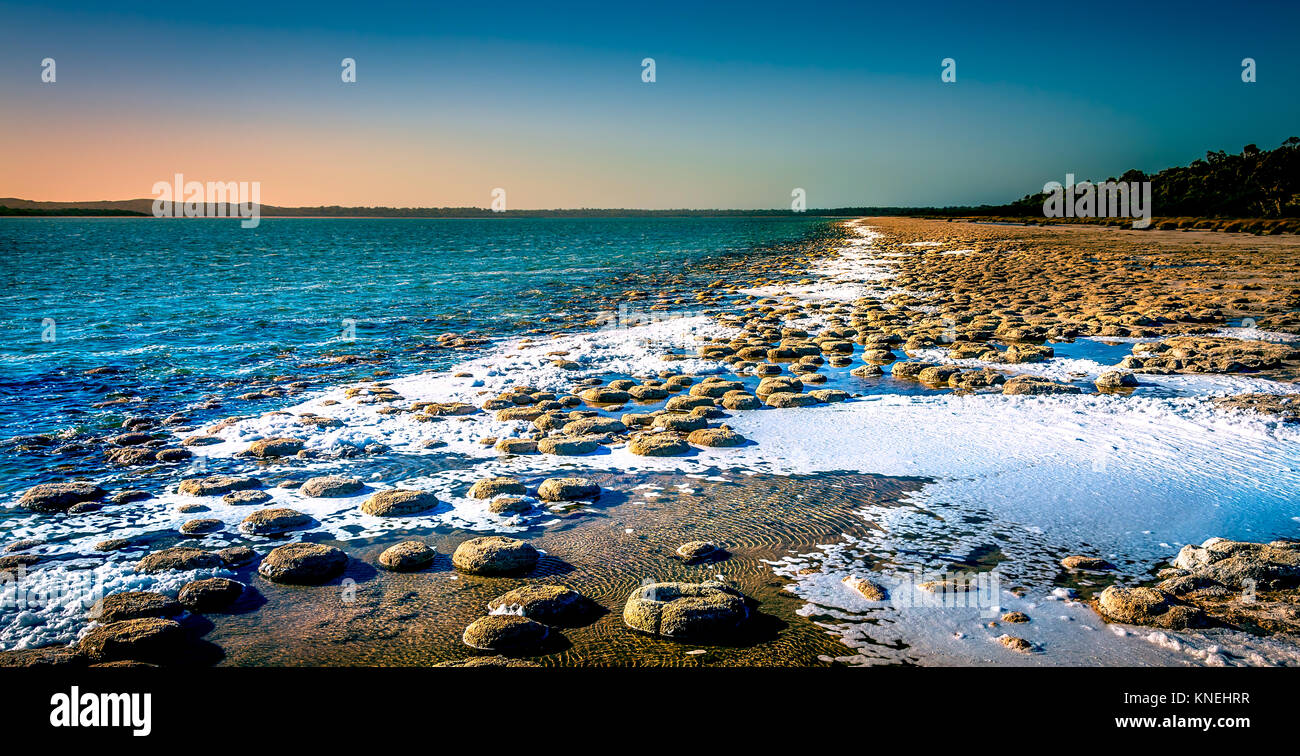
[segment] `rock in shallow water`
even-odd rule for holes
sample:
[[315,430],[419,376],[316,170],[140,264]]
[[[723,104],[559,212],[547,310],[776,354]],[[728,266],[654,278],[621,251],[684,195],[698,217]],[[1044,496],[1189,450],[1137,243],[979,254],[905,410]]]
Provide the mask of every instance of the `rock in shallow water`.
[[1114,569],[1114,565],[1101,558],[1078,555],[1068,556],[1061,560],[1061,564],[1065,569],[1072,570],[1103,571]]
[[564,477],[562,478],[549,478],[543,481],[538,487],[538,498],[544,501],[555,502],[594,499],[599,498],[601,490],[599,486],[589,479],[578,477]]
[[500,495],[526,495],[526,486],[518,480],[510,477],[496,477],[498,478],[481,479],[472,485],[467,494],[468,498],[483,499],[490,499]]
[[241,597],[245,588],[243,584],[237,581],[225,578],[209,578],[188,583],[178,592],[178,601],[189,610],[196,612],[220,611],[227,608]]
[[996,639],[1004,646],[1011,650],[1021,653],[1029,654],[1036,652],[1036,647],[1031,643],[1025,639],[1004,634]]
[[279,535],[292,530],[302,529],[312,523],[312,518],[305,514],[289,508],[272,508],[257,511],[250,514],[240,523],[240,530],[248,534],[266,536]]
[[376,492],[360,505],[361,512],[376,516],[403,516],[421,513],[433,508],[440,503],[434,494],[424,491],[397,489]]
[[45,513],[65,512],[80,503],[101,500],[106,494],[104,489],[93,483],[76,481],[41,484],[28,489],[18,501],[19,506],[30,511]]
[[498,656],[482,656],[452,661],[442,662],[432,665],[436,667],[520,667],[537,668],[542,666],[532,661],[496,655]]
[[1103,615],[1110,619],[1131,624],[1146,625],[1174,629],[1182,629],[1203,625],[1205,618],[1200,609],[1182,603],[1173,597],[1154,589],[1145,587],[1127,588],[1112,585],[1102,592],[1098,600],[1098,607]]
[[530,570],[537,564],[540,554],[531,544],[521,540],[500,536],[487,536],[467,540],[458,546],[452,556],[453,567],[463,572],[480,575],[495,575],[516,573]]
[[436,557],[436,551],[422,541],[416,540],[408,540],[390,547],[381,553],[378,560],[380,566],[391,571],[400,572],[412,572],[424,569],[431,565]]
[[336,498],[352,496],[359,492],[365,487],[361,480],[344,476],[331,475],[309,478],[299,489],[303,496],[314,498]]
[[689,563],[707,560],[716,560],[725,556],[726,552],[719,544],[709,541],[691,541],[681,545],[675,550],[678,556]]
[[178,493],[195,496],[206,496],[219,495],[242,490],[260,489],[264,486],[260,480],[249,476],[216,475],[203,478],[184,479],[178,486]]
[[304,443],[301,439],[286,437],[277,437],[254,441],[245,452],[250,456],[266,459],[291,456],[296,454],[303,449]]
[[136,566],[137,572],[150,573],[171,570],[185,571],[189,570],[222,567],[226,563],[219,555],[201,549],[186,547],[174,547],[147,554]]
[[661,457],[670,456],[682,456],[690,453],[691,448],[687,441],[677,436],[661,433],[643,433],[632,438],[627,445],[630,453],[641,456]]
[[180,624],[173,620],[152,617],[120,621],[93,628],[82,637],[76,646],[92,662],[130,660],[151,662],[171,660],[175,657],[183,642],[183,630]]
[[514,589],[490,601],[487,608],[493,613],[516,614],[551,626],[562,626],[579,622],[592,614],[596,607],[590,599],[564,585],[543,584],[532,584]]
[[561,456],[576,456],[592,453],[598,448],[598,444],[592,440],[577,438],[549,437],[538,440],[538,451],[544,454],[549,454]]
[[315,584],[324,583],[342,573],[346,567],[348,560],[347,554],[336,548],[322,544],[294,543],[275,548],[265,557],[257,570],[264,578],[275,582],[295,584]]
[[748,616],[748,610],[742,593],[721,582],[710,581],[698,584],[675,582],[644,585],[634,590],[629,596],[624,608],[623,618],[626,625],[632,629],[658,636],[680,640],[715,640],[735,631]]
[[169,617],[180,613],[182,608],[176,601],[160,593],[144,591],[130,591],[108,595],[96,602],[89,612],[88,617],[104,624],[149,617]]
[[883,601],[887,599],[887,592],[885,588],[874,581],[867,579],[853,576],[849,576],[842,579],[843,584],[856,592],[863,598],[869,601]]
[[546,639],[550,632],[547,626],[522,616],[512,615],[490,615],[476,620],[467,627],[463,635],[463,642],[473,648],[490,651],[521,651],[536,647]]

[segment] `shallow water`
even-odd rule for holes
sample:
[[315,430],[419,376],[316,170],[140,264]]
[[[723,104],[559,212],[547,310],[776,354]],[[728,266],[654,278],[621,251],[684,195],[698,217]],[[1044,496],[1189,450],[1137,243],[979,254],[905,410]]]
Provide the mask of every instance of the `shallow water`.
[[[266,219],[254,230],[221,219],[157,222],[153,219],[32,219],[0,218],[0,328],[10,335],[0,353],[0,439],[46,433],[57,437],[22,449],[0,443],[0,494],[18,492],[35,483],[73,473],[99,474],[103,457],[79,443],[112,431],[131,415],[163,417],[180,410],[191,424],[237,412],[258,412],[301,401],[282,397],[239,403],[234,396],[298,380],[317,387],[387,371],[400,374],[447,367],[466,358],[466,352],[437,348],[435,338],[446,331],[497,339],[534,329],[571,327],[598,315],[632,318],[674,290],[697,290],[712,280],[700,262],[787,246],[824,232],[830,222],[819,219],[744,218],[371,220]],[[341,355],[359,356],[360,365],[328,361]],[[111,368],[110,374],[86,375],[95,368]]]

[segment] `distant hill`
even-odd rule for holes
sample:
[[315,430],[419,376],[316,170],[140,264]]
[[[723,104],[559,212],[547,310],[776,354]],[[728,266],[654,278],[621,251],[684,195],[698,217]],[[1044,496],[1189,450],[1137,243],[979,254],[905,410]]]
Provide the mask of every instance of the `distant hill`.
[[[1300,218],[1300,138],[1291,137],[1275,150],[1261,150],[1253,144],[1243,148],[1242,153],[1208,152],[1206,158],[1182,167],[1168,168],[1151,175],[1132,169],[1113,181],[1152,181],[1153,211],[1157,217],[1267,218]],[[495,211],[474,207],[351,207],[337,206],[287,207],[261,205],[261,217],[499,218],[504,217],[564,217],[787,216],[795,214],[787,209],[732,210],[700,209],[647,210],[624,208],[599,208]],[[1005,205],[930,207],[857,207],[808,209],[807,216],[855,216],[888,215],[956,217],[1042,217],[1045,194],[1037,192]],[[152,215],[153,198],[81,202],[45,202],[0,197],[0,215]]]

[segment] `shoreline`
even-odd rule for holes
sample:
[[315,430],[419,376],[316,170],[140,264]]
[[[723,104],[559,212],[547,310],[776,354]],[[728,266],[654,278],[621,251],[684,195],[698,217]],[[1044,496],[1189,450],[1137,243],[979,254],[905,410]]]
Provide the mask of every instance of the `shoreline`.
[[[514,524],[463,493],[474,478],[517,477],[532,486],[546,476],[575,472],[595,476],[674,476],[689,487],[690,476],[777,479],[842,472],[931,481],[901,499],[863,502],[863,532],[840,543],[811,542],[826,558],[770,553],[762,558],[786,581],[783,591],[805,603],[796,613],[832,624],[847,648],[861,650],[862,618],[893,611],[887,607],[863,607],[841,578],[860,577],[863,562],[931,570],[943,562],[904,559],[907,550],[964,556],[987,568],[978,556],[1007,528],[1018,535],[997,545],[1009,579],[1028,586],[1023,596],[1003,595],[1004,605],[1033,614],[1060,610],[1073,619],[1070,631],[1052,627],[1045,615],[1031,624],[1032,655],[1000,646],[991,633],[975,642],[978,614],[955,612],[925,619],[905,610],[889,623],[908,622],[896,640],[926,652],[912,662],[1071,664],[1100,653],[1137,663],[1209,662],[1210,646],[1224,644],[1284,658],[1294,650],[1249,637],[1230,636],[1199,644],[1188,638],[1174,655],[1162,657],[1158,638],[1108,633],[1084,640],[1102,627],[1084,603],[1106,579],[1089,578],[1071,589],[1061,584],[1059,560],[1086,546],[1119,563],[1121,579],[1141,579],[1177,550],[1178,540],[1161,531],[1135,541],[1121,527],[1109,547],[1095,542],[1095,522],[1085,517],[1079,525],[1041,519],[1053,510],[1029,501],[1010,506],[1015,490],[1050,494],[1054,486],[1076,488],[1142,472],[1135,464],[1161,459],[1160,446],[1149,445],[1149,434],[1183,433],[1168,444],[1198,450],[1206,428],[1218,434],[1216,443],[1236,444],[1234,456],[1217,469],[1195,450],[1192,465],[1147,471],[1133,481],[1168,485],[1175,474],[1194,478],[1190,489],[1162,493],[1190,530],[1200,527],[1184,511],[1189,495],[1211,497],[1206,484],[1242,474],[1235,461],[1244,458],[1275,468],[1258,473],[1261,484],[1285,490],[1284,477],[1300,469],[1299,434],[1264,418],[1230,415],[1204,404],[1204,397],[1232,391],[1294,393],[1295,387],[1226,375],[1142,373],[1137,395],[1011,396],[977,390],[957,394],[884,377],[849,376],[848,366],[888,367],[919,359],[976,373],[988,367],[1007,375],[1044,375],[1063,385],[1087,386],[1110,366],[1101,360],[1172,334],[1211,328],[1189,322],[1170,328],[1128,324],[1124,334],[1066,336],[1051,343],[1064,355],[1031,362],[989,362],[983,358],[950,358],[940,342],[872,344],[908,354],[885,360],[865,360],[863,343],[847,354],[822,347],[822,366],[784,357],[769,358],[787,377],[796,365],[818,368],[801,373],[809,391],[845,392],[819,407],[732,411],[712,425],[727,423],[751,443],[733,448],[693,447],[684,457],[638,457],[628,452],[625,433],[616,431],[591,454],[574,457],[528,454],[503,456],[483,439],[529,438],[530,420],[493,419],[494,410],[416,420],[409,410],[386,414],[377,408],[404,402],[477,405],[522,385],[558,396],[588,376],[604,383],[672,373],[694,375],[696,387],[711,375],[739,381],[748,393],[759,382],[727,344],[771,330],[783,340],[848,327],[855,311],[882,333],[906,311],[912,335],[947,330],[925,303],[941,289],[926,280],[936,270],[941,279],[969,254],[1002,256],[1005,243],[987,238],[973,241],[994,251],[966,251],[970,235],[938,241],[928,223],[895,219],[896,225],[921,225],[922,242],[911,242],[904,228],[845,237],[835,257],[811,250],[814,267],[801,278],[780,272],[809,264],[808,250],[765,260],[778,282],[740,289],[750,302],[739,310],[594,333],[569,333],[542,343],[517,338],[442,373],[336,387],[296,406],[193,435],[213,435],[221,442],[192,448],[198,458],[239,466],[238,454],[259,439],[305,434],[305,459],[266,459],[256,464],[272,476],[294,481],[305,473],[366,468],[367,462],[321,457],[340,442],[380,444],[414,460],[395,466],[358,496],[318,501],[298,496],[292,488],[271,488],[269,505],[289,505],[310,515],[317,524],[304,533],[336,544],[394,537],[399,531],[422,531],[445,551],[451,533],[546,533],[553,527],[565,530],[563,519],[538,502]],[[414,518],[376,518],[357,512],[357,505],[375,491],[398,484],[434,492],[445,507]],[[181,526],[188,517],[174,509],[196,499],[167,493],[151,502],[136,531]],[[235,571],[285,612],[304,591],[264,584],[246,571]],[[225,533],[235,531],[249,509],[200,498]],[[979,514],[990,522],[967,524],[957,532],[925,525],[940,503],[959,521]],[[1094,447],[1115,446],[1099,472],[1089,449],[1080,455],[1071,436],[1092,435]],[[236,629],[256,612],[218,619],[214,638],[237,637]],[[305,432],[300,420],[309,413],[335,418],[342,426]],[[622,401],[632,413],[660,412],[663,398],[642,405]],[[989,437],[988,428],[1019,428],[1015,442]],[[682,649],[669,644],[644,661],[661,663]],[[197,540],[207,549],[238,540],[219,534]],[[1136,511],[1133,528],[1169,517]],[[893,543],[887,535],[893,526],[911,533],[908,543]],[[691,348],[716,350],[710,357],[679,357]],[[588,403],[602,417],[618,418],[622,412]],[[447,459],[448,469],[427,470],[427,459]],[[845,652],[838,663],[875,663]],[[1082,411],[1099,412],[1089,426],[1076,419]],[[742,551],[733,564],[759,564]],[[578,357],[578,371],[555,364]],[[272,547],[277,541],[253,538],[255,547]],[[627,496],[627,488],[615,485],[609,496]],[[426,577],[459,579],[439,569]],[[1116,494],[1112,489],[1093,499],[1101,503]],[[374,557],[367,551],[353,557],[363,563]],[[556,557],[582,567],[573,554]],[[327,615],[305,620],[332,625]],[[851,230],[872,221],[841,223]],[[1289,361],[1283,377],[1296,379]],[[781,595],[765,593],[761,606]]]

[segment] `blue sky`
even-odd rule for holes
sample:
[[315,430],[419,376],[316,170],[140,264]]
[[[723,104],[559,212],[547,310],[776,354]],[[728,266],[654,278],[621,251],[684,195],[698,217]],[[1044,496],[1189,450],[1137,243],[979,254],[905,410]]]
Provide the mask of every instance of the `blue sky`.
[[[264,202],[278,204],[485,205],[491,188],[505,187],[513,207],[788,207],[791,188],[803,187],[810,206],[1001,203],[1070,173],[1095,178],[1186,163],[1210,149],[1238,150],[1249,142],[1269,149],[1300,130],[1300,3],[1176,3],[1071,9],[1039,3],[745,3],[549,4],[233,3],[187,5],[62,3],[55,9],[0,3],[0,134],[9,154],[0,169],[0,195],[65,201],[148,196],[151,184],[179,170],[196,179],[261,180]],[[56,58],[59,80],[52,87],[38,81],[41,58]],[[339,60],[357,59],[357,84],[339,82]],[[1258,61],[1258,82],[1246,85],[1239,77],[1244,56]],[[940,60],[957,60],[957,83],[940,82]],[[656,83],[639,80],[643,57],[656,58]]]

